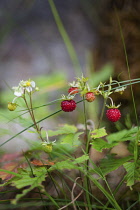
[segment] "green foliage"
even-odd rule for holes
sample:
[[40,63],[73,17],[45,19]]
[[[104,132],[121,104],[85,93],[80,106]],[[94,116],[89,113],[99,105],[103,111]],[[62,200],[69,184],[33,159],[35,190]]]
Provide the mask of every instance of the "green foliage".
[[45,180],[47,171],[45,171],[47,170],[43,167],[39,168],[35,168],[33,171],[33,175],[31,171],[28,171],[23,169],[19,169],[19,173],[21,176],[21,178],[20,179],[16,177],[15,180],[13,177],[11,184],[16,187],[16,188],[21,189],[25,187],[30,186],[26,189],[23,189],[22,193],[21,194],[17,194],[15,199],[13,200],[12,201],[13,204],[16,204],[18,200],[22,198],[24,196],[29,192],[35,188],[38,187],[40,189],[44,189],[44,186],[42,184],[43,181]]
[[108,135],[107,138],[109,144],[113,142],[117,142],[130,141],[136,138],[136,135],[138,131],[138,128],[137,127],[133,127],[135,128],[130,128],[132,129],[128,130],[125,129],[115,133]]
[[68,159],[69,160],[59,162],[49,168],[48,171],[50,172],[54,170],[58,170],[71,169],[80,169],[81,167],[80,168],[79,164],[84,162],[85,161],[89,159],[89,156],[88,155],[84,155],[80,157],[75,159],[76,160]]
[[135,181],[140,181],[140,160],[135,161],[137,162],[128,162],[123,164],[125,169],[126,169],[127,173],[125,177],[127,182],[127,186],[133,187],[132,186],[134,185]]
[[[93,205],[90,201],[92,197],[92,187],[87,185],[91,182],[103,193],[108,200],[105,206],[98,208],[109,209],[108,204],[115,208],[113,209],[122,210],[116,201],[116,200],[106,180],[106,175],[122,166],[126,169],[126,174],[125,179],[128,186],[132,187],[136,181],[140,181],[140,163],[139,156],[140,148],[138,148],[139,132],[140,132],[138,127],[132,127],[130,116],[125,119],[125,124],[128,129],[124,129],[124,125],[118,122],[115,126],[120,130],[115,133],[107,135],[105,128],[96,129],[88,134],[88,130],[85,129],[85,137],[83,153],[86,154],[75,159],[71,154],[71,153],[76,151],[77,147],[82,144],[78,137],[84,132],[79,132],[76,126],[66,124],[60,127],[56,130],[51,130],[47,131],[49,137],[56,139],[56,144],[52,144],[54,143],[46,137],[46,130],[40,127],[39,123],[49,118],[62,111],[61,108],[57,111],[50,114],[50,109],[48,105],[52,105],[57,107],[57,103],[61,98],[59,97],[57,99],[46,104],[47,98],[57,95],[58,96],[58,91],[66,85],[66,75],[60,71],[54,73],[41,76],[35,79],[37,86],[42,89],[38,92],[36,97],[31,98],[34,91],[27,91],[30,85],[29,81],[21,87],[24,89],[24,93],[21,98],[19,98],[18,108],[24,108],[26,114],[24,118],[22,114],[15,118],[15,113],[18,115],[17,111],[14,113],[2,108],[0,114],[0,120],[2,124],[12,119],[12,127],[14,127],[14,123],[19,123],[23,126],[23,130],[12,137],[0,145],[1,146],[8,142],[22,133],[30,128],[35,128],[37,131],[29,131],[37,134],[37,141],[39,137],[41,141],[33,142],[30,151],[26,152],[33,153],[35,150],[34,158],[38,156],[40,160],[33,160],[31,163],[38,166],[36,167],[30,165],[30,159],[25,158],[31,168],[24,169],[22,168],[18,169],[18,174],[13,171],[9,171],[4,169],[0,169],[0,172],[7,173],[15,177],[7,179],[1,186],[5,186],[10,184],[23,192],[16,195],[16,198],[11,202],[15,204],[24,196],[35,188],[39,191],[42,190],[44,194],[50,199],[52,203],[60,209],[60,208],[52,197],[46,192],[42,183],[49,175],[52,175],[51,179],[56,188],[58,187],[57,178],[55,181],[52,174],[50,174],[56,170],[61,171],[65,173],[65,169],[69,171],[72,170],[80,171],[81,175],[82,183],[81,187],[83,191],[84,201],[87,201],[87,208],[92,209]],[[126,82],[132,87],[132,82],[136,83],[136,80],[131,80],[130,76],[130,72],[124,39],[120,23],[118,18],[119,27],[125,54],[128,71],[129,81],[117,82],[112,80],[111,76],[114,70],[111,64],[106,65],[96,73],[92,73],[89,77],[89,85],[85,86],[88,78],[81,77],[84,79],[79,78],[77,82],[82,82],[81,94],[85,94],[90,88],[92,86],[91,90],[95,90],[96,94],[100,93],[106,100],[118,84],[120,87],[124,87]],[[81,68],[75,50],[62,22],[62,21],[52,0],[48,0],[53,15],[60,33],[66,46],[67,50],[77,74],[81,73]],[[110,149],[124,141],[130,141],[128,148],[132,155],[127,157],[117,159],[114,155],[109,155]],[[89,157],[90,155],[89,151],[90,145],[91,144],[93,148],[100,152],[107,148],[108,153],[105,158],[100,161],[99,166],[95,165]],[[7,103],[7,99],[12,100],[10,93],[5,92],[1,94],[1,100],[4,105]],[[94,178],[93,173],[99,174],[99,179],[104,180],[109,190],[108,192],[96,177]],[[86,127],[87,120],[86,111],[89,111],[89,116],[93,117],[96,127],[96,121],[90,110],[86,110],[84,106],[85,127]],[[132,96],[136,120],[138,126],[138,119],[133,94],[133,90],[131,89]],[[45,151],[45,166],[43,166],[41,156],[43,152],[41,150]],[[1,135],[10,134],[10,131],[7,132],[4,126],[1,130]],[[76,207],[76,203],[72,197],[74,192],[70,192],[72,203]],[[93,109],[93,113],[98,112],[94,102]],[[110,84],[106,85],[104,82],[110,78]],[[88,164],[90,161],[94,167],[91,169]],[[100,120],[101,122],[104,110],[104,109],[103,107]],[[76,184],[76,180],[74,180],[73,191]],[[32,120],[32,122],[28,119],[29,113]],[[41,106],[40,112],[37,112]],[[92,139],[88,139],[90,135]],[[31,137],[30,135],[29,140],[30,142]],[[4,181],[6,177],[1,180]],[[83,100],[76,102],[79,103]],[[42,142],[44,143],[42,148]],[[94,87],[98,86],[97,89]],[[25,110],[25,105],[27,106]]]
[[91,145],[92,143],[93,148],[100,152],[102,152],[103,149],[109,149],[113,147],[119,143],[114,142],[110,144],[106,141],[100,138],[99,138],[97,139],[92,140]]
[[78,140],[80,135],[84,133],[83,132],[79,132],[75,134],[70,133],[72,134],[70,134],[66,135],[61,138],[61,144],[69,144],[69,146],[76,147],[80,145],[80,141]]
[[91,132],[91,137],[94,139],[103,137],[107,135],[105,128],[101,128],[99,129],[95,129],[95,130]]
[[[136,139],[137,131],[138,133],[138,129],[139,128],[135,127],[128,130],[125,129],[111,134],[107,135],[105,130],[104,128],[98,129],[95,130],[91,132],[91,137],[93,138],[91,142],[93,148],[100,152],[102,152],[103,149],[110,149],[115,146],[119,144],[119,142],[127,141],[131,141],[130,143]],[[133,154],[134,147],[131,146],[131,151]],[[106,140],[102,139],[101,137],[105,136],[106,134]]]
[[100,168],[101,168],[103,174],[105,175],[111,172],[112,171],[116,170],[118,168],[128,161],[130,161],[132,158],[132,156],[130,156],[123,158],[117,159],[113,156],[110,156],[106,159],[102,159],[100,164]]

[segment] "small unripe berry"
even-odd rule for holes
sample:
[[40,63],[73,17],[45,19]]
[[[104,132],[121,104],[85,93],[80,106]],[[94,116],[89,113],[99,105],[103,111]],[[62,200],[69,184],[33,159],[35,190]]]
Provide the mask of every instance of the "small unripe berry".
[[87,92],[85,96],[86,100],[89,102],[91,102],[95,100],[95,96],[93,92]]
[[8,108],[10,111],[14,111],[16,109],[17,105],[16,103],[9,102],[8,104]]
[[53,148],[52,143],[49,143],[47,144],[43,142],[42,145],[42,150],[47,153],[53,152],[52,151],[52,146]]

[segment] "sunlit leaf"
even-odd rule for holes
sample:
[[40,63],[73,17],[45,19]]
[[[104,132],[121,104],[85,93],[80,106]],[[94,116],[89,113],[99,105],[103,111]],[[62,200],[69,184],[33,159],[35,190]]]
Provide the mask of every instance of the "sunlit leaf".
[[102,152],[103,149],[108,149],[113,147],[119,143],[115,142],[114,142],[110,144],[104,140],[100,138],[92,140],[91,144],[93,147],[95,149],[100,152]]
[[107,135],[105,128],[101,128],[99,129],[95,129],[95,130],[91,132],[91,137],[94,138],[94,139],[103,137]]
[[79,146],[80,143],[79,140],[78,141],[80,135],[84,133],[83,132],[79,132],[75,134],[72,133],[67,135],[66,135],[61,138],[61,144],[69,144],[71,146],[75,146],[73,147]]

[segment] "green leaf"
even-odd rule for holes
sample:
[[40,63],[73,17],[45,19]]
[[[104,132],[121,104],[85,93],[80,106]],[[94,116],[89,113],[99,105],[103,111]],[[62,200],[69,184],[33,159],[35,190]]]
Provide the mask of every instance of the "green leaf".
[[65,160],[67,161],[63,161],[59,162],[52,166],[48,169],[49,172],[55,170],[71,169],[77,169],[77,165],[76,167],[71,160]]
[[65,134],[76,133],[77,129],[75,126],[71,125],[69,125],[65,124],[63,127],[59,127],[59,129],[55,131],[50,130],[48,131],[48,135],[51,137],[52,136]]
[[75,164],[79,163],[77,164],[79,164],[89,159],[89,156],[87,155],[82,155],[82,156],[77,158],[72,162]]
[[79,132],[75,134],[72,133],[67,135],[66,135],[61,138],[61,144],[70,144],[70,146],[74,147],[79,146],[80,142],[79,140],[78,140],[80,135],[84,133],[83,132]]
[[126,169],[127,173],[127,175],[125,177],[127,181],[127,186],[128,186],[132,187],[130,186],[134,185],[135,181],[140,181],[140,160],[136,161],[138,162],[130,162],[124,163],[124,168]]
[[103,137],[107,135],[105,128],[101,128],[99,129],[95,129],[95,130],[91,132],[91,137],[94,138],[94,139]]
[[129,130],[124,129],[124,130],[111,134],[107,136],[107,139],[109,143],[115,142],[119,142],[126,141],[130,140],[130,141],[134,139],[135,136],[133,136],[137,133],[138,129],[139,128],[135,127]]
[[100,152],[102,152],[103,149],[108,149],[113,147],[119,143],[115,143],[115,142],[110,144],[104,140],[100,138],[98,139],[92,140],[91,144],[93,147],[95,149]]
[[49,172],[55,170],[72,169],[80,169],[80,167],[75,164],[79,164],[83,162],[84,162],[84,161],[89,159],[89,156],[88,155],[84,155],[78,158],[73,161],[69,159],[68,160],[59,162],[52,166],[48,169]]
[[30,172],[26,171],[27,170],[20,169],[20,171],[19,171],[22,176],[21,178],[17,180],[17,179],[12,181],[12,185],[19,189],[21,189],[21,188],[29,186],[29,188],[28,189],[24,189],[21,194],[17,194],[15,199],[13,200],[12,201],[13,204],[16,204],[18,200],[24,196],[29,192],[36,187],[44,188],[42,184],[41,183],[45,180],[46,174],[46,170],[43,166],[42,168],[38,168],[33,170],[34,177],[31,176]]
[[102,159],[101,162],[100,167],[102,171],[103,174],[105,175],[109,173],[110,173],[110,172],[115,170],[128,161],[132,159],[132,157],[130,156],[127,157],[119,159],[116,159],[112,157],[107,159]]

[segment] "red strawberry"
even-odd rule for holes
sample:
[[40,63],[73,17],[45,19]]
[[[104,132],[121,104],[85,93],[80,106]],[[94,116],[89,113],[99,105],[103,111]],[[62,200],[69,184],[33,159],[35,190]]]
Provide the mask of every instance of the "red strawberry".
[[70,87],[68,91],[69,94],[70,92],[70,96],[71,95],[75,94],[79,92],[78,89],[78,87]]
[[119,120],[121,116],[120,110],[116,108],[111,108],[106,111],[106,115],[109,120],[113,122],[115,122]]
[[63,111],[68,112],[73,112],[71,111],[75,110],[76,106],[76,102],[73,100],[65,100],[61,102],[61,107]]
[[87,92],[85,96],[86,100],[89,102],[91,102],[95,100],[95,96],[93,92]]

